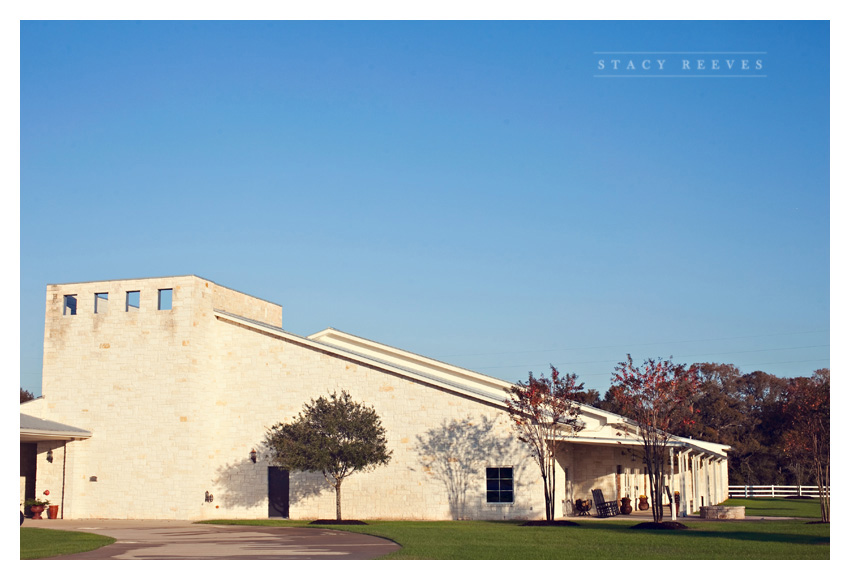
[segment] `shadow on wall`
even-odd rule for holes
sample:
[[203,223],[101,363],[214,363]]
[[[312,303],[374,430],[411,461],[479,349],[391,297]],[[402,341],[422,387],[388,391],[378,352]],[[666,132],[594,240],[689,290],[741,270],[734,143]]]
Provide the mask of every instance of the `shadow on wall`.
[[[247,459],[236,462],[226,464],[217,469],[216,478],[214,482],[215,488],[218,490],[216,500],[227,507],[236,507],[251,508],[267,504],[268,496],[268,463],[264,461],[252,462]],[[319,495],[331,488],[321,474],[311,473],[290,473],[289,498],[290,505],[296,504],[302,500]]]
[[427,475],[438,480],[446,489],[452,519],[465,519],[471,515],[471,510],[480,509],[486,494],[485,467],[496,465],[512,445],[512,438],[497,435],[494,428],[496,421],[483,415],[477,422],[470,415],[461,420],[444,421],[439,427],[433,428],[418,436],[415,448],[420,457],[420,463]]

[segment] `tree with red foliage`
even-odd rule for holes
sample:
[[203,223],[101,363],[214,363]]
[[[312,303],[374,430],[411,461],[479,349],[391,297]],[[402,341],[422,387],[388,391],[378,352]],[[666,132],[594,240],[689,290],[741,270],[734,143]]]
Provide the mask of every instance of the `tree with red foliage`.
[[643,444],[644,460],[649,475],[653,517],[655,522],[662,522],[662,496],[664,467],[669,459],[667,450],[672,431],[690,422],[693,414],[692,399],[697,388],[695,369],[681,364],[674,364],[671,359],[663,360],[647,359],[641,367],[636,367],[631,356],[627,354],[627,361],[619,363],[615,370],[610,391],[619,404],[629,408]]
[[519,382],[510,389],[510,397],[505,402],[514,428],[518,434],[518,438],[529,447],[531,456],[539,467],[544,486],[544,493],[547,521],[554,520],[555,504],[555,460],[556,438],[577,433],[583,426],[579,419],[580,406],[576,401],[584,384],[576,384],[577,374],[561,375],[555,367],[550,365],[550,377],[542,375],[536,379],[531,372],[527,383]]
[[822,522],[826,523],[830,521],[829,477],[830,459],[830,369],[821,369],[816,371],[811,378],[800,377],[791,380],[787,389],[783,406],[783,410],[792,428],[783,434],[783,449],[788,456],[804,465],[810,466],[814,472],[819,492],[821,506]]

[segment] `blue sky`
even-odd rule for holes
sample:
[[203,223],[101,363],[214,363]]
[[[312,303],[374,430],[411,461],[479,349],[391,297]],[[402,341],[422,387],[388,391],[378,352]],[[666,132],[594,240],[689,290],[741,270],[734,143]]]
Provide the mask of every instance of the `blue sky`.
[[[783,376],[806,375],[829,364],[830,294],[829,23],[820,22],[25,22],[21,24],[20,111],[20,265],[21,387],[40,393],[45,287],[49,283],[194,274],[283,305],[283,328],[305,336],[329,326],[515,382],[554,364],[604,393],[618,360],[672,355],[677,362],[726,362]],[[611,58],[667,60],[664,70],[608,78]],[[732,78],[710,70],[684,77],[682,59],[733,60]],[[762,59],[761,70],[739,68],[743,60]]]

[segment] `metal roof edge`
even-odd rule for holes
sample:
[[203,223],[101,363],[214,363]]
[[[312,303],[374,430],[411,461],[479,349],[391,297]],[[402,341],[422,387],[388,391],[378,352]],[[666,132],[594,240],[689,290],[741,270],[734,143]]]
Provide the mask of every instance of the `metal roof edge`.
[[457,392],[480,400],[485,403],[505,406],[505,402],[489,394],[467,386],[454,383],[398,366],[354,352],[303,337],[265,323],[216,309],[214,311],[216,315],[247,325],[253,325],[266,332],[273,332],[284,338],[300,343],[306,346],[385,370],[396,374],[400,374],[417,381],[429,383],[437,387]]
[[[256,326],[260,329],[273,332],[312,348],[316,348],[332,354],[374,366],[393,373],[405,375],[415,380],[427,382],[435,386],[468,395],[489,404],[496,404],[501,407],[506,407],[505,399],[501,400],[489,393],[483,392],[468,386],[454,383],[381,360],[294,334],[272,325],[217,309],[214,314],[245,324]],[[579,403],[582,414],[595,414],[614,419],[625,425],[637,427],[637,423],[631,419],[587,405]],[[699,447],[699,443],[715,444],[682,438],[672,435],[670,441],[680,442],[678,446],[685,446],[697,449],[709,454],[726,457],[720,453]],[[310,336],[314,336],[331,330],[345,334],[349,334],[330,327]],[[396,350],[403,350],[379,343],[374,343]],[[456,366],[434,360],[448,366]],[[422,356],[414,353],[408,353],[415,356]],[[468,370],[461,367],[455,367],[461,370]],[[361,339],[368,342],[374,342],[367,339]],[[568,441],[571,436],[564,436]]]

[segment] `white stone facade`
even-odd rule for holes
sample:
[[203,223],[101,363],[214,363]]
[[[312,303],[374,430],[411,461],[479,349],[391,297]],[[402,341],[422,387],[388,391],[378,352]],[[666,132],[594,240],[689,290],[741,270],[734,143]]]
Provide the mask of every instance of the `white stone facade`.
[[[92,432],[91,438],[82,441],[38,443],[37,490],[50,489],[53,504],[61,493],[64,518],[145,518],[166,519],[263,518],[268,516],[268,463],[260,447],[269,426],[293,418],[311,398],[346,389],[356,400],[374,407],[387,430],[391,464],[353,475],[343,483],[342,517],[364,519],[533,519],[545,517],[538,468],[512,434],[503,405],[507,383],[330,329],[304,339],[281,329],[282,307],[193,276],[48,285],[46,307],[43,397],[25,412]],[[615,415],[586,408],[581,442],[559,442],[558,498],[571,502],[575,497],[590,497],[590,487],[600,487],[610,500],[631,486],[630,472],[617,478],[616,465],[633,467],[616,438]],[[290,475],[290,517],[297,519],[332,518],[335,512],[334,495],[320,474]],[[699,472],[701,480],[673,477],[674,489],[712,490],[711,504],[725,499],[725,454],[716,447],[708,451],[714,466]],[[489,467],[513,467],[515,492],[513,503],[487,503],[484,471]],[[171,309],[159,310],[159,290],[171,290]],[[138,292],[139,308],[127,307],[127,292]],[[65,296],[76,297],[75,314],[65,307]],[[95,293],[108,296],[95,313]],[[43,460],[48,447],[53,448],[53,463]],[[248,455],[253,448],[260,452],[255,464]]]

